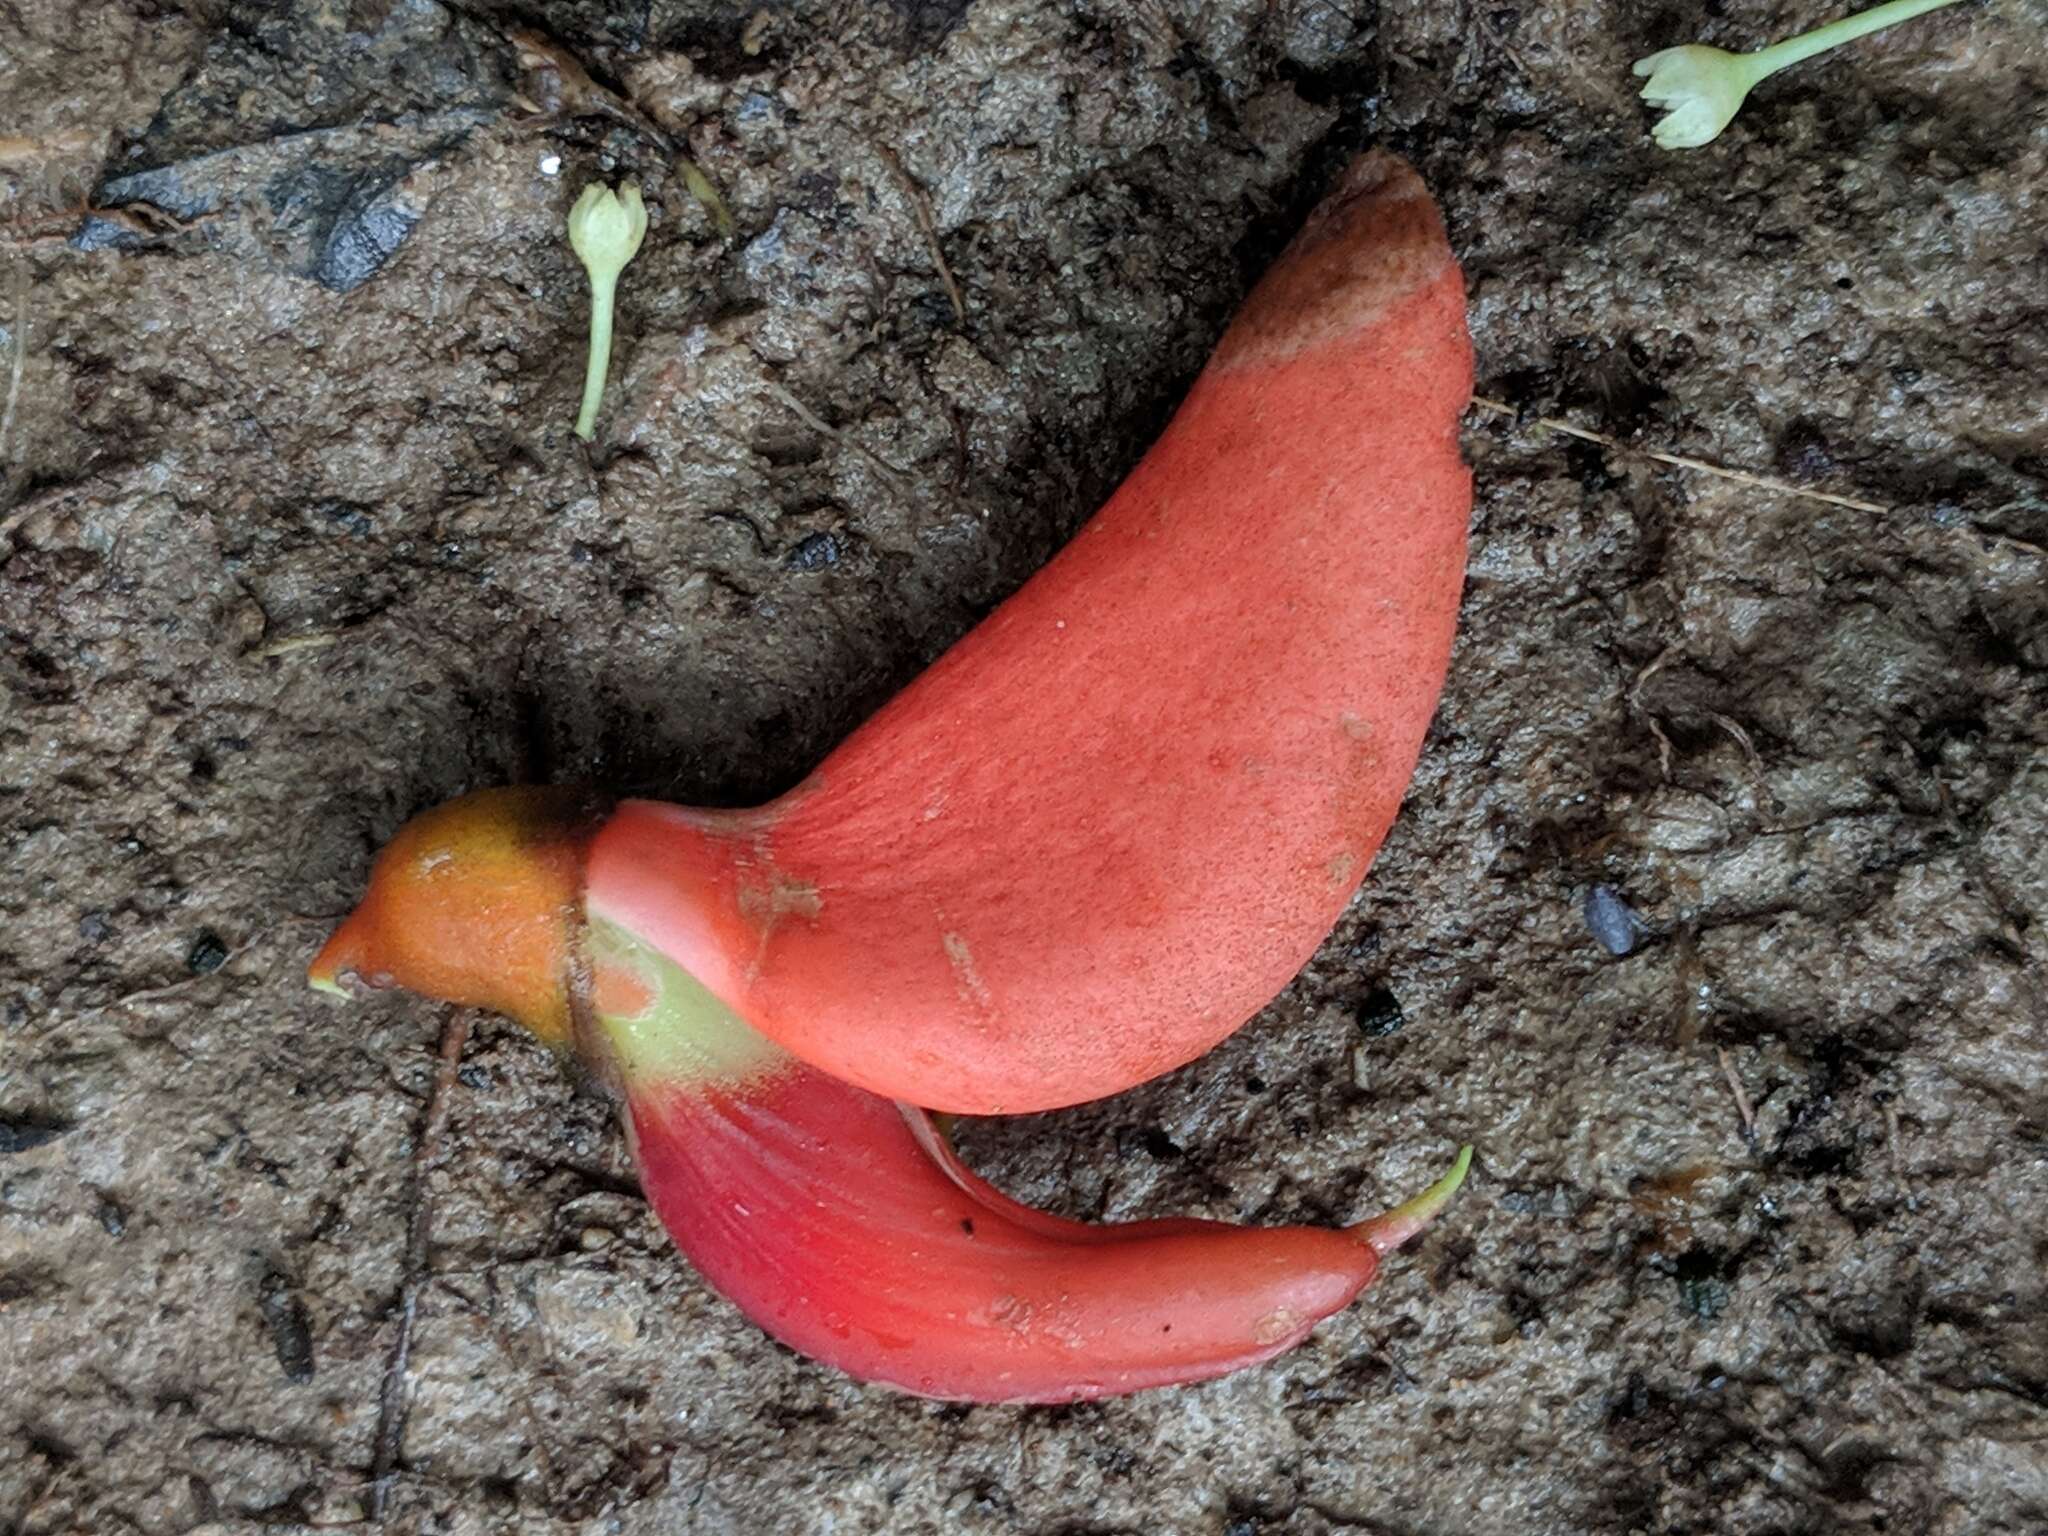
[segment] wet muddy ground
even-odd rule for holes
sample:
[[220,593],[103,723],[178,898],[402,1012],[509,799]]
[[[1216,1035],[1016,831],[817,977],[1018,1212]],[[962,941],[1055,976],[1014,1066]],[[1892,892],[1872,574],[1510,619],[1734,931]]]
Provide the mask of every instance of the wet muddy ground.
[[[1636,56],[1691,37],[1747,46],[1819,19],[1814,5],[1157,0],[437,4],[430,0],[0,1],[0,1430],[0,1533],[346,1530],[366,1522],[400,1312],[414,1313],[385,1519],[398,1532],[1474,1533],[2038,1532],[2048,1527],[2048,1017],[2037,966],[2048,908],[2048,272],[2048,6],[1964,4],[1768,84],[1718,145],[1690,156],[1654,150],[1626,73]],[[1477,1173],[1442,1228],[1290,1358],[1216,1384],[1073,1409],[946,1408],[858,1387],[773,1345],[687,1273],[640,1202],[609,1111],[515,1032],[478,1018],[431,1134],[425,1113],[447,1011],[397,997],[342,1012],[303,990],[303,963],[407,814],[478,784],[577,777],[715,803],[774,793],[1034,569],[1135,461],[1256,273],[1348,154],[1375,141],[1412,156],[1441,197],[1470,281],[1481,385],[1467,440],[1479,487],[1462,640],[1411,798],[1364,894],[1299,982],[1205,1061],[1111,1103],[965,1131],[976,1163],[1023,1196],[1084,1215],[1347,1220],[1413,1191],[1470,1139]],[[648,186],[654,226],[624,285],[613,396],[591,452],[572,439],[585,300],[560,223],[584,180],[630,172]],[[730,229],[680,172],[687,154],[721,194]],[[1712,461],[1773,483],[1680,468],[1644,450]]]

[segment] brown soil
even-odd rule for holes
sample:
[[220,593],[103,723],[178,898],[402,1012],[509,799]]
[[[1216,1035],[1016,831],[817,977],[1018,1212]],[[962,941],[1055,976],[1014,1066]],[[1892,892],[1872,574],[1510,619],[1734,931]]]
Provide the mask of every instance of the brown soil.
[[[613,9],[580,0],[0,0],[0,530],[0,1533],[335,1530],[364,1520],[421,1193],[429,1200],[388,1525],[399,1532],[1615,1533],[2038,1532],[2048,1526],[2048,1012],[2033,963],[2048,912],[2048,283],[2048,52],[2039,0],[1951,9],[1773,81],[1710,150],[1661,154],[1629,89],[1632,58],[1694,35],[1743,46],[1814,18],[1815,6],[1333,4],[1333,0],[664,0]],[[639,1203],[610,1112],[516,1033],[478,1019],[431,1145],[420,1147],[443,1012],[401,997],[341,1013],[303,990],[303,963],[405,815],[477,784],[574,777],[724,803],[778,790],[1047,557],[1135,460],[1254,276],[1347,155],[1377,141],[1413,157],[1442,198],[1470,279],[1483,397],[1467,437],[1480,488],[1462,641],[1412,797],[1363,897],[1289,993],[1206,1061],[1112,1103],[968,1130],[973,1158],[1023,1196],[1085,1214],[1344,1219],[1412,1192],[1469,1138],[1478,1172],[1442,1228],[1290,1358],[1216,1384],[1067,1410],[939,1407],[863,1388],[780,1350],[692,1278]],[[585,179],[631,172],[648,184],[655,226],[624,287],[613,398],[592,451],[571,438],[585,301],[561,217]],[[1868,511],[1642,458],[1637,448],[1692,456],[1879,507]],[[533,26],[595,74],[594,92],[512,33]],[[724,196],[730,236],[676,168],[683,149]],[[1608,434],[1620,450],[1555,434],[1537,416]]]

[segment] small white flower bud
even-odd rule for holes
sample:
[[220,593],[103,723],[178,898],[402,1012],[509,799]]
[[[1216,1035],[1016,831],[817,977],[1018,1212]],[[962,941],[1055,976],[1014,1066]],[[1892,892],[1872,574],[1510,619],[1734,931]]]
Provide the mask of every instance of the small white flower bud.
[[1745,57],[1704,45],[1688,45],[1664,50],[1635,62],[1634,74],[1648,78],[1639,95],[1654,107],[1667,109],[1667,115],[1657,122],[1652,132],[1658,146],[1667,149],[1698,148],[1714,140],[1739,111],[1753,83]]
[[1957,0],[1887,0],[1864,11],[1752,53],[1738,54],[1699,44],[1669,48],[1635,62],[1634,75],[1648,78],[1640,94],[1646,102],[1669,110],[1652,131],[1657,144],[1666,149],[1699,148],[1715,139],[1742,106],[1751,88],[1778,71],[1858,37],[1949,4]]
[[587,269],[592,283],[615,279],[640,248],[647,228],[647,216],[638,183],[627,181],[616,192],[598,182],[586,186],[569,213],[567,223],[570,244]]
[[587,441],[592,437],[608,371],[615,295],[618,277],[640,248],[647,228],[647,216],[638,184],[628,181],[616,192],[597,182],[584,187],[566,219],[569,241],[587,271],[592,293],[591,332],[584,393],[575,431]]

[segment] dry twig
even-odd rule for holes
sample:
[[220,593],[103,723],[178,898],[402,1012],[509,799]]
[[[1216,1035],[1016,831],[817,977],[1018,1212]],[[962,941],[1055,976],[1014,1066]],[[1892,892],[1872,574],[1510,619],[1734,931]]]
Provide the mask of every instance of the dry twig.
[[[1780,494],[1878,515],[1893,510],[1882,504],[1810,489],[1788,481],[1661,450],[1634,447],[1613,436],[1552,417],[1528,417],[1526,424],[1595,444],[1621,455],[1642,458]],[[1471,405],[1484,412],[1522,420],[1521,412],[1507,402],[1475,396]]]
[[342,630],[317,630],[285,636],[258,644],[243,654],[249,659],[272,659],[303,650],[322,649],[337,644],[342,637]]
[[1753,1106],[1726,1048],[1717,1045],[1716,1054],[1725,1078],[1731,1089],[1741,1122],[1744,1140],[1753,1145],[1756,1138],[1756,1119]]
[[1642,712],[1658,745],[1661,776],[1667,783],[1670,779],[1673,745],[1657,716],[1643,705],[1641,696],[1647,683],[1681,648],[1675,642],[1663,650],[1638,673],[1631,686],[1628,696],[1629,704]]
[[945,257],[928,196],[923,188],[910,175],[895,152],[885,146],[876,146],[876,152],[891,168],[907,192],[915,217],[955,314],[957,323],[965,326],[966,316],[963,294]]
[[[0,465],[6,466],[0,474],[0,507],[12,501],[12,490],[20,478],[20,455],[11,453],[12,432],[25,372],[29,326],[27,265],[18,257],[13,264],[11,362],[4,408],[0,408]],[[10,519],[4,531],[11,532],[16,520]]]
[[865,457],[894,485],[901,486],[905,472],[865,446],[843,430],[832,426],[814,413],[795,395],[774,381],[762,381],[757,387],[782,404],[813,430]]
[[1899,1114],[1893,1098],[1888,1094],[1880,1097],[1880,1108],[1886,1126],[1888,1162],[1893,1179],[1903,1181],[1904,1176],[1901,1161],[1900,1144],[1901,1134]]
[[468,1015],[459,1009],[452,1012],[442,1028],[434,1080],[414,1158],[416,1184],[407,1232],[397,1334],[382,1382],[374,1448],[369,1510],[372,1519],[383,1522],[402,1444],[406,1417],[410,1351],[420,1296],[428,1280],[427,1266],[432,1220],[428,1174],[447,1116],[460,1059],[468,1035]]

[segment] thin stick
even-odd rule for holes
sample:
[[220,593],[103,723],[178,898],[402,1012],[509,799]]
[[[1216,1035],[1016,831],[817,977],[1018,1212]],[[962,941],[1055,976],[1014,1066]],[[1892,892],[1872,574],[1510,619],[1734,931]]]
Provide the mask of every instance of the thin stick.
[[1736,1070],[1726,1047],[1716,1046],[1716,1053],[1725,1078],[1731,1089],[1741,1122],[1745,1141],[1753,1145],[1755,1141],[1756,1123],[1753,1106]]
[[10,378],[4,409],[0,409],[0,462],[6,465],[5,476],[0,482],[0,490],[13,483],[17,466],[14,460],[8,457],[13,426],[25,372],[29,328],[27,264],[18,258],[13,264],[13,328]]
[[877,152],[892,169],[907,190],[916,219],[959,324],[965,326],[966,318],[963,294],[945,258],[928,197],[924,190],[909,174],[897,155],[885,146],[877,146]]
[[772,381],[761,381],[756,387],[781,403],[809,427],[866,458],[892,483],[900,486],[905,472],[859,442],[846,432],[827,423],[808,408],[799,398],[779,384]]
[[1673,745],[1656,715],[1642,704],[1642,694],[1646,683],[1680,650],[1680,645],[1676,642],[1666,647],[1636,676],[1628,696],[1629,704],[1643,713],[1653,736],[1658,744],[1661,776],[1666,782],[1670,782]]
[[1773,814],[1771,810],[1773,799],[1760,755],[1749,733],[1739,723],[1723,713],[1709,710],[1708,717],[1737,743],[1743,753],[1754,783],[1760,809],[1767,818]]
[[338,643],[342,637],[342,631],[309,631],[258,644],[243,654],[250,659],[271,659],[305,650],[326,648]]
[[[1526,423],[1598,445],[1625,456],[1638,457],[1792,497],[1810,500],[1861,512],[1880,514],[1893,510],[1884,504],[1809,489],[1775,477],[1765,476],[1666,451],[1633,447],[1610,435],[1552,417],[1534,417]],[[1484,412],[1520,419],[1522,413],[1506,402],[1475,396],[1471,405]]]
[[425,1286],[433,1211],[427,1174],[445,1122],[468,1029],[468,1014],[456,1009],[442,1028],[435,1076],[420,1136],[414,1155],[415,1186],[406,1239],[398,1331],[382,1383],[374,1449],[369,1513],[372,1519],[383,1523],[403,1438],[408,1406],[407,1393],[410,1351],[420,1295]]

